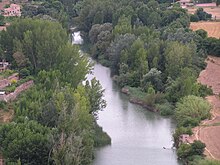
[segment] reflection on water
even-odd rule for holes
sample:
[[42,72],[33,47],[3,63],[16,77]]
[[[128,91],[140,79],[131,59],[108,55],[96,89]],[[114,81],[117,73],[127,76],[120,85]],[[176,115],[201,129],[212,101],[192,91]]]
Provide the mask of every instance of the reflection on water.
[[[94,74],[87,77],[90,79],[94,76],[99,80],[105,90],[105,99],[107,102],[107,106],[104,111],[100,112],[99,117],[98,124],[102,126],[104,130],[109,134],[112,140],[112,145],[96,149],[95,159],[92,165],[162,165],[177,165],[178,163],[175,151],[171,149],[173,144],[172,139],[172,133],[175,128],[175,124],[170,120],[172,119],[164,118],[155,113],[150,112],[145,110],[139,106],[129,103],[127,97],[119,91],[118,87],[115,85],[110,77],[110,71],[108,68],[104,67],[99,64],[95,64],[94,69]],[[163,149],[164,146],[168,149]]]
[[[88,75],[87,79],[91,80],[94,76],[98,79],[105,90],[105,99],[107,102],[107,106],[104,111],[99,113],[99,117],[98,124],[103,127],[103,130],[107,132],[110,136],[112,140],[112,144],[111,145],[96,149],[95,158],[93,165],[178,165],[178,163],[175,151],[171,149],[173,143],[172,140],[172,133],[175,128],[175,124],[173,124],[171,119],[163,118],[157,114],[145,110],[139,106],[129,103],[127,98],[124,94],[120,93],[119,88],[115,85],[110,77],[110,70],[107,68],[99,64],[95,64],[93,74]],[[75,32],[73,35],[73,44],[81,44],[83,41],[80,35],[80,32]],[[164,146],[168,149],[163,149]]]

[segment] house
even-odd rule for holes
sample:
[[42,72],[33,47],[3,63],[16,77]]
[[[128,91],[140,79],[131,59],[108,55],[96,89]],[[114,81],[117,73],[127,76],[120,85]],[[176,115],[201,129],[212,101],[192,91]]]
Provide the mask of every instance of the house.
[[180,143],[188,143],[189,142],[188,139],[189,139],[189,135],[187,134],[184,134],[180,135],[179,139]]
[[0,72],[4,71],[4,70],[8,69],[9,63],[4,61],[2,62],[0,62]]
[[194,6],[194,4],[192,0],[181,0],[176,3],[179,3],[182,8],[190,7]]
[[7,17],[8,16],[16,16],[20,17],[21,15],[21,9],[20,5],[15,4],[11,4],[9,8],[4,9],[4,11],[3,15]]
[[216,7],[216,2],[212,3],[208,3],[196,4],[196,7]]

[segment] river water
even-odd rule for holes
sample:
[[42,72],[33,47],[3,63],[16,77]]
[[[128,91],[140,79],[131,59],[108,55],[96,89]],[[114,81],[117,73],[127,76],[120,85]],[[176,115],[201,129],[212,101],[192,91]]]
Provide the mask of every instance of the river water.
[[[156,113],[150,112],[137,105],[129,103],[127,96],[121,93],[119,88],[117,86],[112,80],[110,76],[110,72],[109,68],[104,67],[96,62],[94,66],[93,74],[88,75],[87,79],[91,79],[95,76],[97,80],[99,80],[102,86],[105,90],[105,96],[104,98],[107,102],[107,107],[102,111],[99,114],[98,124],[103,127],[103,130],[108,133],[112,140],[112,144],[107,146],[96,149],[95,153],[95,157],[94,161],[92,165],[178,165],[176,153],[172,148],[173,143],[172,138],[172,134],[175,128],[175,124],[170,118],[166,118],[162,117]],[[80,38],[78,35],[74,35],[74,40],[77,44],[77,37]],[[162,148],[165,147],[166,149]]]

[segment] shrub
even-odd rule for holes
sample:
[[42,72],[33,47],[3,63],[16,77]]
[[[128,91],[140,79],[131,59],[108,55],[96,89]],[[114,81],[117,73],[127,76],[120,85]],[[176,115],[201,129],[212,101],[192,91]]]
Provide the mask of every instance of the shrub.
[[17,82],[17,80],[13,79],[10,81],[12,85],[16,84]]
[[10,93],[15,91],[16,87],[15,85],[11,85],[13,86],[9,86],[5,88],[6,93]]
[[[187,162],[192,159],[192,157],[194,157],[196,155],[203,156],[203,153],[205,149],[205,144],[198,140],[196,140],[191,144],[181,144],[177,151],[177,153],[178,157],[182,159]],[[189,163],[185,163],[187,164]]]
[[174,109],[173,105],[172,105],[168,102],[167,102],[163,104],[157,104],[156,106],[156,110],[157,108],[162,116],[167,116],[175,114],[174,113]]
[[220,161],[216,160],[200,160],[194,164],[198,165],[220,165]]
[[194,15],[190,15],[190,21],[193,22],[198,22],[199,20],[199,18],[197,14],[192,14]]
[[6,102],[4,101],[0,101],[0,109],[5,109],[6,107]]
[[187,126],[191,124],[192,124],[192,126],[198,125],[200,121],[210,117],[210,113],[211,105],[205,100],[203,98],[191,95],[190,95],[181,99],[177,104],[175,114],[176,119],[179,126]]
[[20,78],[24,78],[30,75],[30,71],[26,68],[24,68],[19,71],[19,76]]
[[101,127],[97,124],[95,124],[95,129],[94,140],[94,144],[96,147],[101,146],[108,145],[106,144],[111,144],[111,139],[108,135],[108,134],[103,131],[102,128],[103,127]]

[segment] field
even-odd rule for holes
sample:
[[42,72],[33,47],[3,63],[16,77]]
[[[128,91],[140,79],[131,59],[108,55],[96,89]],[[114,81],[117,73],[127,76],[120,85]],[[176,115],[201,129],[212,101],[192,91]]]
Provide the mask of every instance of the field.
[[5,5],[10,3],[10,1],[8,0],[2,0],[2,2],[0,2],[0,10],[3,10]]
[[219,57],[215,57],[209,56],[206,61],[207,65],[206,69],[201,72],[199,78],[198,77],[198,82],[209,86],[212,88],[214,95],[210,96],[206,98],[212,106],[212,119],[203,121],[200,126],[195,128],[194,131],[194,135],[193,140],[200,140],[206,144],[206,149],[205,154],[211,158],[220,160],[220,108],[220,100],[219,96],[220,90],[220,59]]
[[[205,11],[210,14],[212,14],[212,19],[220,20],[220,7],[202,7],[204,10]],[[196,13],[194,12],[200,7],[193,7],[191,8],[187,8],[189,13],[192,14]]]
[[[191,22],[190,27],[193,30],[197,30],[202,29],[208,32],[208,36],[211,37],[220,38],[220,22]],[[219,11],[220,13],[220,9],[219,7]]]

